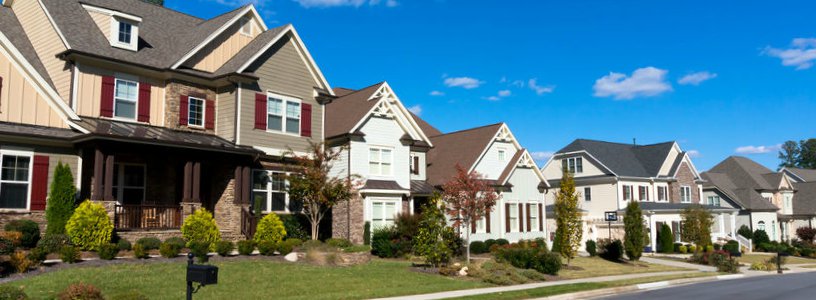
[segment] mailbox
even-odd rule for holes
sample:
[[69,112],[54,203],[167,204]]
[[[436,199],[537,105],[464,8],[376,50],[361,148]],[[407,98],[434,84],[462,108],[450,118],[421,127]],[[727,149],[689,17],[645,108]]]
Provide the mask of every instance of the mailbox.
[[194,282],[198,283],[202,285],[206,285],[217,284],[218,268],[214,266],[206,265],[188,265],[187,272],[187,282]]

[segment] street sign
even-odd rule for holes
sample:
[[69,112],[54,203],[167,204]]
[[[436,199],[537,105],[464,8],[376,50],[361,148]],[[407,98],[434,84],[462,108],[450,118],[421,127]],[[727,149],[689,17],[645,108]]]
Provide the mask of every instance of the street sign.
[[605,213],[605,221],[612,222],[617,221],[618,219],[617,211],[608,211],[606,212]]

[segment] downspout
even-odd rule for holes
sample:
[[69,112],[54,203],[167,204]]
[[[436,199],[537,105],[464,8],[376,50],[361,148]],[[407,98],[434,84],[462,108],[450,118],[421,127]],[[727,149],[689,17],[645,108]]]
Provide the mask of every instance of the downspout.
[[[351,184],[350,176],[351,160],[351,140],[349,140],[349,143],[347,151],[347,184]],[[351,221],[350,216],[351,216],[350,209],[350,200],[352,199],[347,199],[347,239],[351,240],[350,233],[350,225]]]

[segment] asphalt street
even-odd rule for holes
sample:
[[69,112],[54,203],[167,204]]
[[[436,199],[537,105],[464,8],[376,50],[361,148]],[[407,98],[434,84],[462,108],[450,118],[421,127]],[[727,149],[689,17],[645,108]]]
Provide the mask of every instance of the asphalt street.
[[770,299],[777,300],[802,299],[816,299],[816,271],[804,273],[749,277],[730,280],[715,280],[708,282],[631,293],[603,298],[604,299],[637,299],[641,300],[668,299],[684,300],[721,299],[750,300]]

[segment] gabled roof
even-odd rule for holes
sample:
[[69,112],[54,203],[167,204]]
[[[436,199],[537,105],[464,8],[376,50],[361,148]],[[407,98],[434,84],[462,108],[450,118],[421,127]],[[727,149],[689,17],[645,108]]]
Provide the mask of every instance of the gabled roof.
[[805,182],[803,183],[793,183],[794,187],[797,191],[793,198],[793,213],[797,215],[816,215],[816,182]]
[[660,168],[674,146],[676,142],[669,142],[647,145],[637,145],[582,139],[577,139],[557,152],[555,155],[586,151],[617,176],[636,177],[658,177]]
[[778,211],[777,207],[762,197],[757,191],[750,188],[746,188],[738,185],[729,177],[729,174],[721,173],[717,173],[709,171],[701,174],[701,176],[707,181],[704,188],[715,188],[720,191],[733,202],[742,208],[747,210],[760,211]]
[[15,14],[12,9],[4,6],[0,6],[0,32],[5,35],[11,43],[24,57],[33,67],[36,72],[53,88],[54,87],[53,83],[44,66],[35,51],[32,44]]
[[517,151],[513,158],[509,162],[501,174],[498,178],[497,182],[499,185],[503,185],[507,184],[514,170],[519,167],[531,168],[539,179],[541,184],[546,188],[550,188],[550,185],[539,168],[538,167],[532,157],[526,149],[522,149]]
[[771,170],[748,158],[739,156],[730,156],[718,164],[711,168],[708,172],[715,173],[720,173],[727,174],[732,181],[740,188],[750,188],[756,190],[774,190],[779,187],[778,183],[769,183],[767,178],[762,175],[773,173]]
[[421,129],[428,137],[432,137],[444,134],[439,130],[412,112],[411,111],[411,115]]
[[264,50],[267,45],[280,39],[280,36],[285,33],[285,31],[291,27],[291,24],[287,24],[279,27],[272,28],[260,34],[252,41],[243,48],[234,56],[213,73],[216,76],[237,72],[239,68],[248,62],[258,53]]
[[789,175],[799,182],[816,182],[816,169],[810,169],[791,167],[784,167],[779,171],[785,173]]
[[498,123],[489,125],[450,133],[431,137],[434,147],[428,152],[427,157],[429,164],[427,171],[427,177],[429,182],[435,186],[443,184],[455,176],[457,164],[469,171],[478,160],[482,154],[484,149],[490,144],[504,123]]

